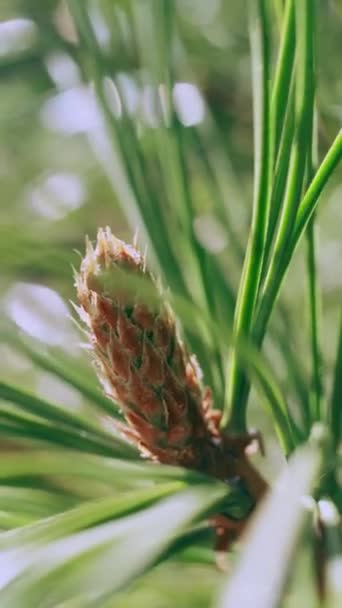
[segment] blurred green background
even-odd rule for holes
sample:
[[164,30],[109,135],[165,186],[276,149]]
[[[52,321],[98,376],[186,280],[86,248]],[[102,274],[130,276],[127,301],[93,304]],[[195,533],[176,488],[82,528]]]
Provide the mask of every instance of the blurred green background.
[[[41,341],[43,347],[55,352],[64,351],[85,374],[89,365],[79,346],[81,337],[71,320],[69,300],[74,298],[72,266],[78,267],[86,233],[94,240],[98,226],[109,225],[120,238],[131,240],[137,226],[125,216],[120,170],[108,145],[107,134],[91,87],[85,81],[84,62],[80,56],[76,32],[65,2],[52,0],[1,0],[0,7],[0,269],[1,331],[4,337],[0,346],[1,377],[53,401],[64,403],[91,416],[91,409],[78,392],[47,372],[40,370],[11,344],[20,330]],[[231,283],[236,288],[250,217],[253,166],[252,113],[249,46],[245,3],[216,0],[178,0],[177,6],[177,41],[173,65],[176,84],[173,93],[178,116],[190,138],[188,168],[196,208],[195,233],[200,243],[214,256],[223,261]],[[158,125],[154,90],[148,83],[147,67],[137,45],[138,32],[131,28],[132,4],[122,1],[88,1],[90,16],[109,74],[108,97],[113,114],[120,121],[120,106],[111,83],[116,82],[125,100],[127,112],[136,125],[141,147],[148,161],[161,203],[164,196],[154,158],[154,132]],[[341,299],[342,273],[342,182],[340,168],[329,183],[318,217],[320,237],[319,261],[320,279],[323,290],[323,338],[325,381],[329,383],[337,338],[335,334]],[[317,57],[320,154],[324,154],[342,120],[342,1],[317,2]],[[207,606],[216,584],[222,575],[208,567],[165,564],[137,584],[130,595],[117,600],[117,606],[147,605],[153,608]],[[309,374],[309,349],[305,316],[304,245],[292,264],[282,297],[288,321],[282,328],[304,374]],[[203,144],[209,153],[218,189],[230,215],[232,230],[229,240],[215,205],[201,161],[201,148]],[[264,429],[271,456],[265,466],[267,475],[274,475],[281,460],[267,422],[259,412],[252,423]],[[285,388],[292,373],[269,341],[266,346],[279,379]],[[145,45],[153,48],[157,33],[152,31]],[[144,21],[144,1],[138,16]],[[276,40],[278,26],[274,22],[274,36]]]

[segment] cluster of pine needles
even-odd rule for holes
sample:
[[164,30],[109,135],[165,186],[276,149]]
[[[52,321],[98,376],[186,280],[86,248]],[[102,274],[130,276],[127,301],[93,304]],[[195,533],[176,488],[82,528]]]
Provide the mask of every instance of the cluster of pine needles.
[[[86,2],[68,0],[66,9],[75,34],[75,54],[85,86],[89,84],[103,121],[89,137],[134,233],[138,228],[140,247],[127,244],[108,228],[97,228],[97,218],[80,267],[75,270],[76,293],[74,306],[80,318],[80,338],[91,352],[92,370],[69,355],[67,347],[58,353],[12,328],[2,339],[37,366],[77,390],[91,406],[77,412],[4,381],[0,383],[0,432],[2,442],[0,472],[0,608],[113,607],[135,580],[162,564],[180,563],[229,570],[212,603],[219,608],[273,608],[291,605],[291,596],[300,597],[301,579],[295,568],[308,568],[314,602],[327,608],[338,608],[342,599],[341,491],[338,467],[342,425],[342,326],[336,330],[336,353],[331,384],[324,376],[321,331],[321,291],[318,278],[316,230],[321,196],[342,155],[342,133],[338,133],[329,147],[320,145],[321,112],[316,96],[316,19],[313,0],[277,2],[250,0],[248,17],[252,82],[254,142],[254,183],[248,239],[242,245],[233,227],[234,199],[226,205],[224,187],[217,179],[217,161],[225,158],[214,120],[206,106],[207,123],[187,128],[176,111],[173,94],[177,61],[182,46],[175,2],[164,0],[135,0],[104,14],[111,24],[111,33],[128,56],[133,46],[140,65],[139,78],[150,87],[156,116],[151,129],[129,110],[120,78],[111,71],[110,50],[103,46]],[[297,318],[294,332],[307,332],[310,356],[310,379],[305,379],[290,344],[292,328],[285,304],[279,297],[290,263],[302,241],[306,247],[307,307],[308,329]],[[229,247],[219,256],[208,250],[196,235],[196,198],[191,183],[190,159],[199,165],[216,214],[229,240]],[[267,482],[253,461],[252,446],[262,447],[261,434],[248,428],[249,408],[264,408],[285,461],[278,480]],[[262,347],[267,337],[287,365],[292,385],[285,391]],[[241,271],[236,289],[228,271],[225,256],[231,256]],[[209,149],[205,131],[209,124],[213,134],[213,149]],[[228,567],[227,551],[233,551],[233,566]]]

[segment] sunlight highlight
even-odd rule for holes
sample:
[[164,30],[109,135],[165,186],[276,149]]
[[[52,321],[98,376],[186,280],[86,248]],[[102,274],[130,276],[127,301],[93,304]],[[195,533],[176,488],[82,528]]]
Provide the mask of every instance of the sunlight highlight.
[[58,295],[56,291],[44,286],[31,283],[16,282],[9,290],[5,298],[5,309],[10,318],[25,332],[29,335],[42,341],[50,345],[62,346],[69,345],[76,339],[69,317],[69,311],[63,299]]

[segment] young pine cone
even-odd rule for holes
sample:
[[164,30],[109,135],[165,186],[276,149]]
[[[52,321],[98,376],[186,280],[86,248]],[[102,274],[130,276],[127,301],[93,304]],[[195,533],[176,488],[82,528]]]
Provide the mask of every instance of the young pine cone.
[[[110,229],[98,230],[96,249],[88,241],[86,254],[76,279],[80,316],[88,328],[99,375],[106,392],[121,408],[127,424],[119,424],[120,431],[138,446],[143,454],[165,464],[178,465],[197,470],[222,480],[237,478],[242,481],[251,497],[257,501],[264,493],[267,487],[263,479],[246,458],[245,449],[251,439],[249,435],[233,438],[221,434],[219,427],[219,415],[211,407],[210,391],[202,387],[200,370],[195,358],[188,353],[178,335],[174,317],[168,305],[163,301],[155,283],[149,273],[145,271],[144,261],[136,249],[113,236]],[[142,277],[148,289],[148,297],[139,296]],[[230,535],[231,521],[224,516],[226,530]],[[222,529],[222,517],[215,525]]]
[[[214,474],[223,465],[218,463],[218,434],[214,414],[210,406],[210,391],[202,387],[199,367],[194,357],[189,355],[179,338],[174,317],[168,305],[162,302],[157,287],[150,274],[145,271],[144,261],[136,249],[113,236],[110,229],[98,230],[96,249],[88,241],[86,254],[76,279],[77,292],[80,305],[79,314],[88,327],[99,374],[106,392],[121,408],[127,424],[119,427],[127,438],[135,442],[144,454],[164,463],[183,466]],[[139,298],[139,280],[146,278],[147,285],[154,296],[153,305],[148,305]]]

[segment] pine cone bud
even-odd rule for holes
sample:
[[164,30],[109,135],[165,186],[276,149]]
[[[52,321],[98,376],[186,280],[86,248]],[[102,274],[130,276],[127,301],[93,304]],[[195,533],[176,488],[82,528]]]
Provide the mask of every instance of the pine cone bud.
[[[98,230],[96,249],[88,241],[86,254],[76,279],[76,286],[80,305],[79,314],[88,327],[100,377],[107,393],[120,405],[127,424],[120,429],[128,438],[138,444],[142,452],[160,462],[204,470],[211,470],[215,449],[215,425],[211,416],[209,391],[204,389],[201,382],[201,373],[195,358],[189,355],[179,337],[174,317],[168,305],[162,301],[157,287],[151,276],[145,269],[144,260],[136,249],[113,236],[110,229]],[[139,281],[144,276],[154,297],[152,305],[139,297]]]

